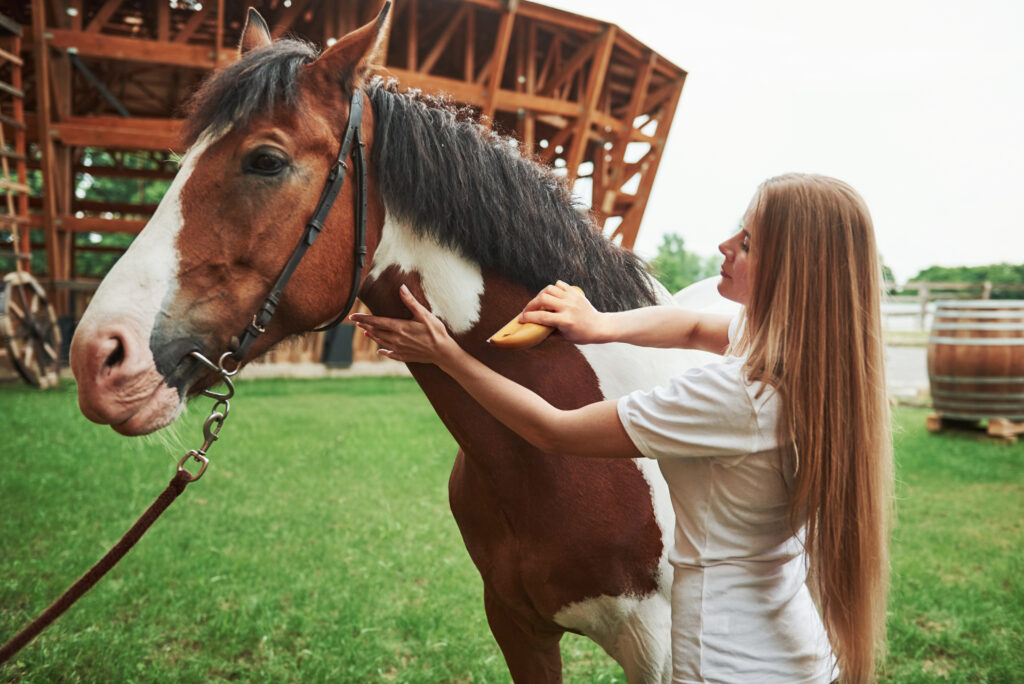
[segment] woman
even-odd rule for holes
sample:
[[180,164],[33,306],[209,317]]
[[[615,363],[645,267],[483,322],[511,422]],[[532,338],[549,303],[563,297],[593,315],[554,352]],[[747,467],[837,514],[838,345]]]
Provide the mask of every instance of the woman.
[[495,373],[462,350],[438,321],[403,287],[402,297],[414,316],[407,321],[356,314],[352,319],[394,360],[437,364],[503,423],[542,450],[587,456],[656,458],[670,488],[677,518],[674,550],[673,633],[674,681],[831,682],[840,671],[844,682],[869,682],[884,648],[892,465],[880,317],[881,273],[870,217],[862,198],[845,183],[821,176],[786,175],[763,182],[745,215],[742,230],[719,247],[724,256],[719,292],[745,307],[735,320],[662,306],[617,313],[597,313],[577,291],[562,282],[546,288],[526,308],[520,320],[557,327],[565,338],[580,344],[616,341],[641,345],[690,347],[729,354],[722,361],[689,371],[660,388],[569,410],[559,410],[531,391]]

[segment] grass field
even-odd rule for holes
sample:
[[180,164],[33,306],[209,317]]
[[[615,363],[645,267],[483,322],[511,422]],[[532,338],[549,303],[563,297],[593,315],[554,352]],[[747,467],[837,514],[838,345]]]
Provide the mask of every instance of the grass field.
[[[510,681],[483,614],[480,578],[469,560],[448,509],[446,486],[455,446],[415,384],[405,377],[368,379],[242,382],[205,478],[191,487],[118,567],[66,615],[0,671],[0,682],[170,682],[249,681],[285,682],[505,682]],[[899,521],[893,545],[894,569],[887,682],[1021,682],[1024,675],[1024,446],[992,443],[967,435],[930,435],[924,431],[924,410],[897,410]],[[165,486],[180,455],[201,443],[201,423],[212,401],[199,399],[171,436],[128,439],[88,422],[78,413],[73,384],[42,394],[13,384],[0,387],[0,636],[4,641],[43,608],[112,544]],[[622,671],[588,640],[568,635],[563,641],[567,682],[622,682]]]

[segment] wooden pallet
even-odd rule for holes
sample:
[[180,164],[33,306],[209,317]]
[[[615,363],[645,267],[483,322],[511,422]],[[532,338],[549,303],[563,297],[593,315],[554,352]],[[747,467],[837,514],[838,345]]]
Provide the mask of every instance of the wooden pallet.
[[931,432],[937,432],[948,429],[983,431],[990,436],[1000,438],[1013,444],[1018,441],[1018,435],[1024,434],[1024,422],[1016,422],[1003,418],[991,418],[987,420],[987,426],[982,426],[982,419],[960,419],[950,418],[938,413],[933,413],[926,417],[926,428]]
[[1024,434],[1024,422],[1015,422],[1002,418],[993,418],[988,421],[987,433],[990,435],[1004,438],[1011,442],[1017,442],[1017,435]]

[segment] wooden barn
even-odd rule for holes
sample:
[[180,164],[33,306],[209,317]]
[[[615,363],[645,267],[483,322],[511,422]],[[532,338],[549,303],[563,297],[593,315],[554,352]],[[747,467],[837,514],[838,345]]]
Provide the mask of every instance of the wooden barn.
[[[0,0],[0,117],[2,121],[0,229],[0,272],[32,271],[68,328],[83,309],[101,274],[145,224],[175,172],[183,104],[208,72],[235,59],[237,42],[249,6],[257,7],[277,36],[292,35],[324,47],[377,15],[379,0]],[[687,73],[615,25],[534,3],[511,0],[395,0],[393,23],[386,54],[386,72],[407,86],[446,96],[475,110],[499,131],[516,136],[524,152],[556,168],[589,197],[594,215],[606,233],[627,248],[634,244]],[[285,355],[289,358],[318,358],[323,341],[313,337]]]

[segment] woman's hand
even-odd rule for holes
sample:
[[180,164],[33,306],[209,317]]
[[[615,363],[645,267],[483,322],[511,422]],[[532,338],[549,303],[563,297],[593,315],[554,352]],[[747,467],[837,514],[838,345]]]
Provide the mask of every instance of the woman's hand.
[[608,327],[612,324],[609,315],[597,311],[580,291],[564,282],[559,281],[555,284],[548,286],[529,302],[519,318],[520,322],[534,323],[556,328],[568,341],[581,344],[604,342],[610,339]]
[[427,363],[439,365],[456,355],[461,349],[449,335],[443,323],[419,302],[406,286],[402,285],[400,289],[400,298],[413,315],[411,320],[381,317],[365,314],[352,314],[349,318],[371,339],[379,345],[378,354],[402,362]]

